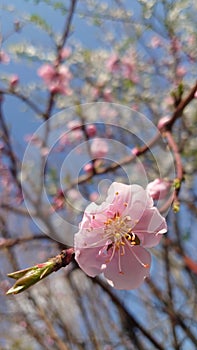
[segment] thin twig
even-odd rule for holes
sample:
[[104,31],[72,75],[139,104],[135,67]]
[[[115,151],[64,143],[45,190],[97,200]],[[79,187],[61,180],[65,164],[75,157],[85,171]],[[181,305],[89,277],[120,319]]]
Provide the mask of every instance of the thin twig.
[[18,178],[18,164],[19,162],[15,153],[13,150],[13,149],[9,132],[6,124],[4,118],[2,106],[2,96],[0,93],[0,122],[3,134],[2,136],[7,149],[8,150],[6,150],[11,163],[10,169],[9,169],[16,184],[20,192],[22,191],[21,186],[21,184]]
[[0,249],[2,249],[15,246],[15,245],[22,244],[26,242],[28,242],[34,240],[41,240],[52,239],[49,236],[42,234],[38,235],[33,235],[22,237],[12,238],[8,238],[0,239]]

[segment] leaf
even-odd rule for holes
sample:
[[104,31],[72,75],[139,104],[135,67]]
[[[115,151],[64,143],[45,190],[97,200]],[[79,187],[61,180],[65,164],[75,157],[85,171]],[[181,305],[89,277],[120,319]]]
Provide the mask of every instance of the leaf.
[[50,27],[44,19],[40,16],[36,14],[32,14],[30,17],[30,22],[34,23],[35,24],[42,29],[49,33],[51,33],[51,29]]

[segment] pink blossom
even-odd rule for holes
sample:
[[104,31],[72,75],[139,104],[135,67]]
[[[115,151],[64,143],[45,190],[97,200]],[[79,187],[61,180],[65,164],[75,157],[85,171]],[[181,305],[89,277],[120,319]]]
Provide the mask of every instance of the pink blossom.
[[165,116],[163,117],[159,120],[159,121],[157,126],[159,130],[160,130],[167,125],[171,118],[170,116]]
[[[126,56],[121,59],[116,55],[118,54],[112,54],[112,56],[108,59],[107,64],[107,68],[109,71],[110,72],[114,74],[118,73],[122,75],[123,78],[128,79],[136,83],[138,82],[138,77],[136,73],[135,66],[131,58],[127,56]],[[109,102],[111,102],[111,97],[112,99],[111,93],[107,93],[109,94],[105,96],[109,99],[110,98]],[[104,92],[103,95],[105,98]]]
[[166,221],[160,214],[157,208],[153,206],[153,201],[148,192],[138,185],[127,185],[114,182],[109,188],[107,197],[105,202],[100,205],[92,203],[86,208],[78,233],[75,236],[75,258],[82,270],[88,275],[93,277],[103,272],[109,283],[118,289],[126,289],[126,290],[138,288],[149,274],[151,259],[150,253],[145,249],[156,245],[161,241],[162,234],[166,233],[167,229]]
[[55,67],[49,64],[45,64],[41,66],[38,70],[38,74],[46,83],[51,81],[54,77],[56,73]]
[[137,104],[132,104],[131,107],[133,110],[138,111],[139,111],[139,105]]
[[183,77],[187,72],[186,68],[183,66],[178,66],[176,70],[176,73],[178,77]]
[[102,98],[107,102],[112,102],[113,98],[112,94],[112,90],[109,88],[104,88],[104,90],[102,86],[99,87],[93,87],[92,90],[92,94],[94,99],[97,99]]
[[103,99],[107,102],[112,102],[113,100],[112,92],[111,89],[107,88],[105,88],[102,93],[103,95]]
[[162,42],[161,43],[161,39],[157,36],[153,36],[151,40],[151,46],[152,48],[156,48],[160,47]]
[[83,170],[87,173],[91,173],[93,169],[93,167],[92,163],[87,163],[83,168]]
[[27,323],[24,321],[20,321],[19,325],[23,328],[27,328]]
[[26,136],[25,134],[24,140],[27,142],[33,142],[31,143],[37,146],[40,147],[42,146],[42,142],[41,138],[34,134],[27,134]]
[[0,63],[3,63],[8,64],[10,62],[10,58],[2,49],[0,52]]
[[156,200],[160,199],[164,199],[166,197],[170,190],[171,185],[170,182],[162,179],[156,178],[158,179],[156,179],[148,184],[146,188],[151,197]]
[[71,130],[74,130],[81,129],[82,126],[81,121],[76,120],[72,120],[67,123],[67,127]]
[[70,143],[74,142],[79,141],[84,138],[83,137],[82,125],[80,120],[72,120],[67,123],[67,126],[70,131],[68,134],[68,139]]
[[94,99],[98,99],[100,96],[100,88],[96,87],[93,87],[92,90],[92,95]]
[[138,82],[138,78],[136,74],[134,65],[129,57],[124,57],[126,58],[123,58],[122,62],[122,66],[121,68],[123,77],[126,79],[133,81],[135,83],[136,83]]
[[75,201],[80,199],[80,195],[78,191],[77,190],[73,188],[74,189],[71,189],[67,191],[67,197],[71,200]]
[[10,86],[12,89],[16,87],[17,86],[19,82],[19,78],[18,75],[15,74],[11,76],[10,79]]
[[96,135],[97,129],[95,125],[93,124],[89,124],[87,125],[86,126],[86,132],[89,137],[92,137]]
[[41,155],[43,156],[47,156],[49,154],[50,150],[48,147],[41,147]]
[[71,141],[74,142],[79,141],[83,139],[83,134],[82,130],[74,130],[73,132],[72,130]]
[[93,202],[95,202],[99,197],[99,193],[95,191],[93,192],[89,195],[90,200]]
[[136,156],[139,154],[139,149],[136,147],[134,147],[131,151],[132,154]]
[[62,209],[64,207],[65,203],[65,198],[64,193],[60,188],[57,192],[57,193],[53,200],[53,205],[54,209]]
[[60,53],[61,60],[67,59],[71,54],[71,48],[70,47],[66,47],[62,49]]
[[108,145],[106,141],[104,139],[100,138],[94,138],[92,143],[91,144],[90,148],[91,150],[92,156],[96,158],[101,158],[105,157],[108,152]]
[[171,48],[172,52],[177,52],[181,50],[181,45],[182,47],[181,43],[177,37],[173,37],[171,40]]
[[59,139],[59,143],[60,149],[61,151],[65,146],[70,144],[69,136],[68,133],[62,133]]
[[164,103],[168,106],[173,106],[174,104],[174,100],[172,96],[168,96],[164,99]]
[[69,84],[72,77],[68,67],[64,65],[61,65],[57,68],[49,64],[45,64],[38,69],[38,74],[44,81],[49,90],[53,93],[58,93],[66,95],[70,95],[72,94],[72,90],[70,88]]
[[109,72],[114,73],[118,71],[119,71],[120,67],[120,62],[119,58],[117,54],[113,53],[109,58],[106,64],[106,66]]
[[197,90],[194,95],[194,98],[197,98]]

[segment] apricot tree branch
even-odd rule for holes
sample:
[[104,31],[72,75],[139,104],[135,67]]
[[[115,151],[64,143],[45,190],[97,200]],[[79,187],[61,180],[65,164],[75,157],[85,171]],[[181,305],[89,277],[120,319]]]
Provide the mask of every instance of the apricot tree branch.
[[8,277],[16,279],[14,286],[9,289],[6,294],[8,295],[11,294],[17,294],[27,289],[52,273],[55,272],[71,263],[74,257],[74,248],[70,248],[64,250],[58,255],[50,259],[46,262],[38,264],[34,266],[8,274]]

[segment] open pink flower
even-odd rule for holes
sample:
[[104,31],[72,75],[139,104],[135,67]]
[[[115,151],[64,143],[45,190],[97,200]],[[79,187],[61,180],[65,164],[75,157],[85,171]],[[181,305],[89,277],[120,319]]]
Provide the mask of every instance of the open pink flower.
[[166,220],[161,216],[157,208],[153,206],[153,201],[148,192],[138,185],[127,185],[114,182],[109,188],[106,201],[99,206],[94,203],[90,204],[86,209],[78,232],[75,236],[75,258],[82,270],[88,275],[93,277],[103,272],[109,283],[118,289],[126,289],[126,290],[138,288],[149,274],[151,259],[150,253],[145,248],[156,246],[160,241],[162,236],[167,230]]
[[148,184],[146,188],[152,198],[156,200],[160,199],[164,199],[170,191],[171,185],[169,181],[157,178],[158,179],[156,179]]

